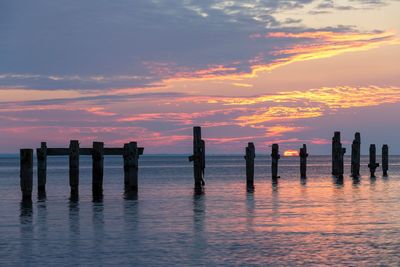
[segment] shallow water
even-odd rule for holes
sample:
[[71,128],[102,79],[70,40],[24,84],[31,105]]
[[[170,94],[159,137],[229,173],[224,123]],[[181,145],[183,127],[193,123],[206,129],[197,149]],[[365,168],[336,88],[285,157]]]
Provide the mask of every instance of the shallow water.
[[68,171],[68,159],[60,157],[48,159],[47,199],[37,200],[34,183],[34,195],[32,205],[21,205],[19,186],[19,159],[15,156],[1,156],[0,164],[0,266],[53,266],[94,265],[137,266],[266,265],[280,266],[313,265],[399,265],[400,259],[400,157],[391,157],[390,176],[382,179],[379,168],[376,179],[369,179],[366,158],[362,162],[362,176],[359,182],[351,180],[348,173],[350,166],[345,166],[347,171],[343,183],[332,178],[330,174],[330,157],[309,157],[307,182],[299,180],[299,158],[283,158],[280,162],[279,172],[282,177],[276,185],[272,183],[270,177],[269,158],[260,156],[256,158],[255,193],[247,193],[245,183],[245,163],[242,156],[207,156],[206,181],[206,194],[194,197],[191,165],[184,156],[143,156],[140,161],[139,192],[137,199],[124,199],[122,160],[118,157],[105,157],[104,198],[102,202],[91,202],[91,161],[89,157],[81,157],[80,199],[78,203],[69,202]]

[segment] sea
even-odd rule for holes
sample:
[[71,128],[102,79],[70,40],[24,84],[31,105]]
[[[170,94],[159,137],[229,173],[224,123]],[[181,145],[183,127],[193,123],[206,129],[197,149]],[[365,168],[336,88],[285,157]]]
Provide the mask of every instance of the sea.
[[362,156],[361,177],[355,180],[350,177],[350,157],[345,158],[345,174],[342,180],[331,176],[331,156],[309,156],[307,179],[300,179],[299,157],[283,157],[279,162],[279,178],[277,182],[271,180],[270,157],[258,154],[255,160],[255,187],[253,192],[248,192],[246,186],[245,161],[242,155],[210,155],[206,157],[205,192],[202,196],[194,194],[193,166],[186,156],[154,155],[145,155],[140,158],[138,196],[124,196],[123,159],[115,156],[105,157],[104,196],[101,201],[93,201],[91,189],[91,157],[80,156],[80,189],[78,201],[70,200],[67,157],[48,157],[47,187],[46,198],[38,198],[35,168],[32,203],[22,203],[19,183],[19,155],[1,155],[0,160],[0,266],[276,266],[399,266],[400,259],[400,156],[390,156],[389,177],[383,177],[379,167],[375,178],[370,178],[367,157]]

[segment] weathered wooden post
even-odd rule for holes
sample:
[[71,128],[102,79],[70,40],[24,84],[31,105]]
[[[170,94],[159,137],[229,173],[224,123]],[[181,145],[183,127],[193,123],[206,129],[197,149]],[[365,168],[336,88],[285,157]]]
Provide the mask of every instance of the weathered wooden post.
[[45,194],[46,188],[45,190],[46,185],[46,181],[47,173],[46,175],[47,169],[47,147],[46,142],[41,142],[41,147],[36,150],[37,154],[37,168],[38,188],[38,194],[42,196],[43,195]]
[[371,144],[369,150],[369,162],[368,166],[370,170],[371,177],[375,177],[375,172],[377,167],[379,167],[379,163],[376,163],[376,146],[373,144]]
[[387,144],[384,144],[382,147],[382,164],[383,176],[387,176],[388,175],[389,163],[389,148]]
[[272,179],[276,179],[281,177],[278,176],[278,160],[280,159],[279,150],[279,146],[278,144],[274,144],[273,143],[272,148],[271,159],[272,157],[271,165]]
[[254,187],[254,164],[255,152],[255,148],[254,143],[250,142],[249,142],[247,147],[246,148],[246,154],[244,158],[245,158],[246,162],[246,184],[248,189],[253,189]]
[[360,176],[360,167],[361,147],[361,140],[360,133],[358,132],[356,133],[355,134],[355,139],[354,139],[352,144],[351,159],[351,176],[354,178],[356,178]]
[[103,185],[104,163],[104,143],[102,142],[93,142],[92,157],[92,193],[94,198],[101,198],[103,194]]
[[301,178],[304,179],[306,178],[307,166],[307,156],[308,158],[307,148],[306,144],[303,144],[303,146],[300,150],[299,157],[300,155],[300,170]]
[[346,153],[346,149],[342,147],[340,135],[340,131],[339,133],[338,131],[334,133],[334,137],[332,139],[332,174],[335,176],[343,176],[344,170],[344,154]]
[[129,150],[129,146],[128,144],[124,144],[123,150],[123,154],[124,178],[124,186],[125,190],[127,190],[129,186],[129,166],[128,162]]
[[204,182],[205,160],[205,144],[204,140],[201,139],[201,127],[195,126],[197,127],[193,127],[193,155],[189,157],[189,161],[192,162],[193,160],[194,170],[195,192],[198,193],[203,193],[204,189],[205,181]]
[[24,201],[31,201],[32,194],[33,178],[33,149],[21,149],[20,152],[20,186],[22,194],[23,200]]
[[126,188],[126,191],[130,192],[135,193],[138,191],[138,164],[139,156],[143,154],[143,148],[141,148],[137,147],[137,142],[130,142],[127,146],[127,162],[126,160],[127,168],[126,166],[128,184]]
[[70,141],[69,152],[69,181],[71,189],[71,196],[74,197],[78,196],[79,192],[79,141],[77,140],[72,140]]

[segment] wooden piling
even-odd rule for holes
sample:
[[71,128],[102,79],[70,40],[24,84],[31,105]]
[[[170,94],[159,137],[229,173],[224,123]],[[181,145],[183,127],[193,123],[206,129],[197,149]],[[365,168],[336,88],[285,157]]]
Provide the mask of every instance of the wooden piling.
[[300,169],[301,179],[305,179],[307,175],[306,176],[307,168],[307,156],[308,158],[307,148],[306,144],[303,144],[303,146],[300,150],[299,157],[300,155]]
[[70,141],[69,152],[69,181],[71,189],[71,196],[74,197],[78,196],[79,192],[79,141],[77,140],[72,140]]
[[247,147],[246,148],[246,154],[244,158],[245,158],[246,162],[246,184],[248,189],[253,189],[254,187],[254,164],[255,152],[255,148],[254,143],[250,142],[249,142]]
[[379,167],[379,163],[376,163],[376,146],[373,144],[371,144],[369,150],[369,162],[368,166],[370,170],[371,177],[375,177],[375,172],[377,167]]
[[46,142],[41,142],[41,147],[36,150],[37,154],[37,168],[38,188],[38,194],[41,195],[45,194],[46,188],[45,190],[46,185],[47,171],[47,147]]
[[21,149],[20,152],[20,186],[22,194],[23,201],[31,201],[32,194],[33,180],[33,149]]
[[104,164],[104,143],[102,142],[93,142],[92,157],[92,193],[94,198],[101,197],[102,197],[103,193],[103,186]]
[[128,184],[126,190],[129,192],[137,192],[138,190],[138,163],[139,155],[143,153],[137,146],[137,142],[130,142],[127,147],[128,148],[127,155],[127,180]]
[[383,176],[387,176],[388,175],[389,163],[389,148],[387,144],[384,144],[382,147],[382,166]]
[[355,137],[352,144],[351,159],[351,176],[354,178],[356,178],[360,176],[360,167],[361,147],[361,139],[360,134],[358,131],[356,134],[355,132]]
[[205,160],[205,144],[204,140],[201,139],[201,127],[195,126],[197,127],[193,127],[193,155],[189,157],[189,161],[192,162],[193,160],[194,172],[194,182],[195,192],[198,193],[203,193],[204,189],[205,181],[204,182]]
[[332,174],[335,176],[343,176],[344,172],[344,154],[346,153],[346,149],[342,147],[340,135],[340,131],[339,133],[338,131],[334,133],[334,137],[332,139]]
[[124,186],[125,190],[127,190],[129,186],[129,166],[128,162],[129,150],[129,146],[128,144],[124,144],[123,150],[123,154],[124,178]]
[[280,159],[279,150],[279,145],[277,144],[273,144],[272,147],[271,160],[271,165],[272,179],[276,179],[281,177],[278,176],[278,160]]

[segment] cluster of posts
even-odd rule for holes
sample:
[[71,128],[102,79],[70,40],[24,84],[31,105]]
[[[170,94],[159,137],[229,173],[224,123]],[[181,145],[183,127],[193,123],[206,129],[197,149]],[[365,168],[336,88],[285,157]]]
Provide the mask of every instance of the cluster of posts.
[[[69,183],[71,191],[71,199],[78,199],[79,193],[79,159],[81,155],[85,155],[92,156],[92,191],[94,199],[101,199],[103,195],[104,155],[119,155],[123,157],[124,167],[124,186],[126,193],[135,193],[138,189],[138,164],[139,156],[143,154],[143,148],[137,146],[137,142],[131,142],[126,144],[121,148],[105,148],[103,142],[93,142],[93,148],[80,148],[78,140],[71,140],[68,148],[48,148],[45,142],[41,142],[41,147],[36,149],[37,159],[38,197],[45,197],[46,193],[47,167],[47,157],[52,156],[69,156]],[[31,200],[32,195],[33,173],[33,149],[20,149],[20,184],[23,200]]]
[[[36,149],[37,157],[38,197],[46,195],[47,157],[52,156],[69,156],[69,182],[71,190],[71,199],[77,199],[79,194],[79,159],[80,155],[87,155],[92,156],[92,191],[94,199],[102,199],[103,193],[104,155],[119,155],[123,157],[124,165],[124,187],[126,193],[137,193],[138,189],[138,165],[139,156],[143,154],[144,148],[138,147],[136,142],[131,142],[126,144],[121,148],[105,148],[103,142],[94,142],[92,148],[80,148],[78,140],[71,140],[69,148],[48,148],[45,142],[41,142],[41,147]],[[193,162],[194,184],[194,189],[196,194],[203,194],[205,183],[204,177],[205,165],[205,142],[202,138],[201,133],[201,127],[193,127],[193,155],[189,156],[189,161]],[[33,173],[33,149],[20,149],[20,185],[23,197],[23,200],[31,200],[32,195]],[[343,178],[344,170],[344,156],[346,149],[342,147],[340,132],[335,132],[332,141],[332,175],[338,178]],[[254,190],[254,160],[256,156],[254,143],[249,142],[245,150],[246,170],[246,184],[248,190]],[[356,133],[352,144],[351,155],[351,176],[356,179],[360,176],[360,158],[361,142],[360,133]],[[278,178],[278,164],[280,157],[278,144],[273,144],[271,155],[271,170],[272,180],[276,182]],[[300,175],[301,179],[306,179],[307,175],[307,147],[304,143],[299,151],[300,165]],[[371,143],[369,151],[369,166],[371,177],[375,177],[376,168],[380,166],[376,161],[376,146]],[[382,167],[383,175],[387,177],[389,164],[388,145],[384,144],[382,148]]]

